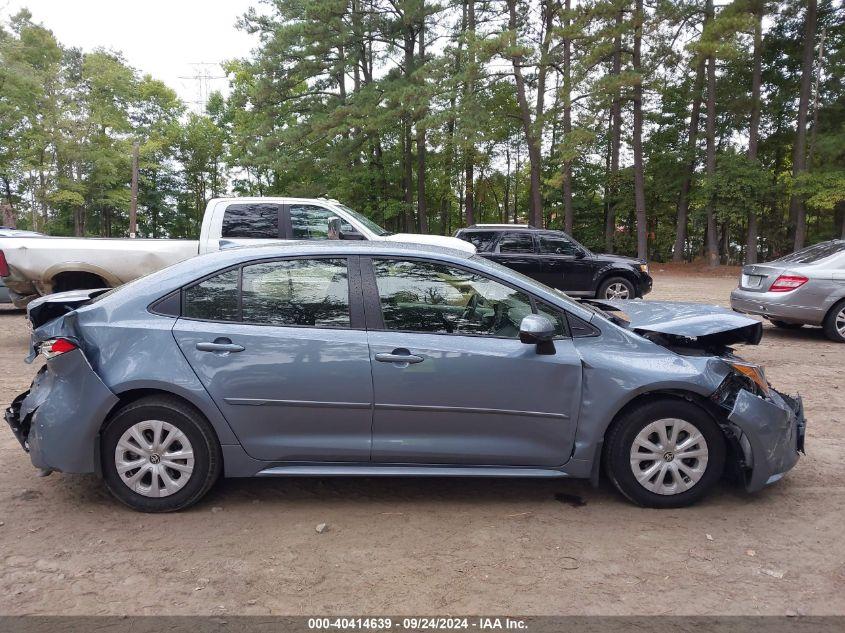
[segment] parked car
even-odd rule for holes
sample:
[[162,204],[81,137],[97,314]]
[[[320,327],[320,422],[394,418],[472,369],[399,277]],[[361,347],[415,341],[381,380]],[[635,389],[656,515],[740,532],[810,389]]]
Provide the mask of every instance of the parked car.
[[768,263],[743,266],[739,286],[731,294],[731,305],[735,311],[764,316],[779,328],[799,328],[804,325],[821,326],[827,337],[836,342],[845,343],[845,240],[824,241]]
[[474,245],[481,255],[513,269],[572,296],[606,299],[627,299],[644,296],[652,290],[652,281],[647,263],[643,260],[615,255],[595,254],[562,231],[542,230],[526,225],[504,224],[478,224],[459,230],[454,235]]
[[433,244],[472,251],[472,247],[451,237],[411,234],[392,234],[369,219],[335,200],[288,198],[227,198],[211,200],[206,207],[199,240],[153,239],[36,237],[11,241],[0,238],[0,275],[20,308],[37,296],[75,289],[92,289],[117,286],[180,261],[229,246],[279,240],[329,240],[329,221],[336,217],[341,221],[333,238],[344,240],[394,241],[412,243]]
[[183,509],[199,500],[220,476],[430,476],[588,478],[597,483],[602,465],[617,488],[633,502],[654,507],[681,507],[704,497],[727,468],[737,471],[749,491],[757,491],[793,467],[803,446],[805,422],[800,398],[783,395],[768,385],[761,368],[733,356],[730,344],[759,342],[762,323],[719,307],[639,301],[601,302],[609,310],[626,310],[628,318],[583,304],[498,264],[460,250],[394,243],[325,241],[233,249],[183,262],[111,291],[74,291],[36,299],[27,308],[33,330],[30,360],[40,353],[47,359],[29,390],[15,398],[4,417],[38,469],[101,474],[112,494],[134,509],[153,512]]
[[[9,237],[31,237],[38,236],[41,234],[31,231],[26,231],[4,226],[0,226],[0,238]],[[0,277],[0,304],[12,303],[13,300],[10,292],[3,281],[2,277]]]

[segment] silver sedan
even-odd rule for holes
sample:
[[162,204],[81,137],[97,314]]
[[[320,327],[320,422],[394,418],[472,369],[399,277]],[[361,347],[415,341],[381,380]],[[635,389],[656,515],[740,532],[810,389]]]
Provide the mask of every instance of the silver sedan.
[[731,293],[731,306],[736,311],[763,316],[780,328],[799,328],[804,325],[821,326],[828,337],[833,341],[845,343],[845,240],[832,240],[814,245],[768,263],[748,265],[743,268],[739,287]]

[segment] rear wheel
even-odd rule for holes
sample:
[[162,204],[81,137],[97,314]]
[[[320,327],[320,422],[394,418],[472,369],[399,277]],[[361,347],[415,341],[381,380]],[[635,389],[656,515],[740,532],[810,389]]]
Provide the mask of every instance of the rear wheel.
[[636,297],[636,291],[632,282],[626,278],[622,277],[611,277],[604,281],[599,288],[597,294],[597,298],[602,299],[632,299]]
[[607,439],[604,456],[607,473],[619,491],[638,505],[656,508],[671,508],[691,505],[706,495],[720,478],[724,468],[726,450],[724,438],[719,428],[706,412],[688,401],[671,399],[662,399],[644,403],[628,411],[616,422]]
[[824,332],[828,338],[836,342],[845,343],[845,299],[833,306],[827,315],[823,324]]
[[104,479],[111,493],[128,506],[141,512],[167,512],[180,510],[191,506],[203,497],[219,477],[222,465],[221,451],[214,432],[206,420],[190,407],[175,398],[152,396],[131,403],[119,410],[102,433],[102,462]]
[[783,321],[775,320],[769,320],[775,327],[783,329],[799,329],[803,327],[803,324],[799,323],[791,323]]

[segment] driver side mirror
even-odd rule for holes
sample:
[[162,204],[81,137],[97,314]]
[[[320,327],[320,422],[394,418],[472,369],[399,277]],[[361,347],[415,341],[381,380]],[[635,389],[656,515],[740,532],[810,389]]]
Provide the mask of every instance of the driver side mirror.
[[545,355],[552,355],[556,352],[553,340],[555,336],[555,328],[553,324],[549,319],[542,315],[532,314],[523,318],[520,325],[519,337],[521,342],[525,344],[532,344],[536,345],[538,354]]
[[583,250],[579,249],[575,252],[575,259],[582,259],[586,257],[586,253]]
[[341,218],[333,217],[328,220],[328,239],[333,240],[362,240],[366,239],[361,233],[356,230],[352,225],[344,223]]

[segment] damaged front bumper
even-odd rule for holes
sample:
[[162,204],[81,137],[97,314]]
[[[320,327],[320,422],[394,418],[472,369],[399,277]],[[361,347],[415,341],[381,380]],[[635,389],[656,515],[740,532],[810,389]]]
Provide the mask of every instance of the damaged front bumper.
[[94,371],[82,351],[77,349],[49,360],[38,372],[29,390],[14,399],[4,416],[14,435],[29,454],[33,465],[38,468],[73,473],[97,473],[97,438],[102,422],[118,400]]
[[800,453],[804,453],[806,422],[801,398],[788,396],[771,389],[765,399],[741,388],[737,393],[727,418],[727,431],[735,438],[742,453],[740,464],[744,472],[746,489],[753,493],[778,480],[797,463]]

